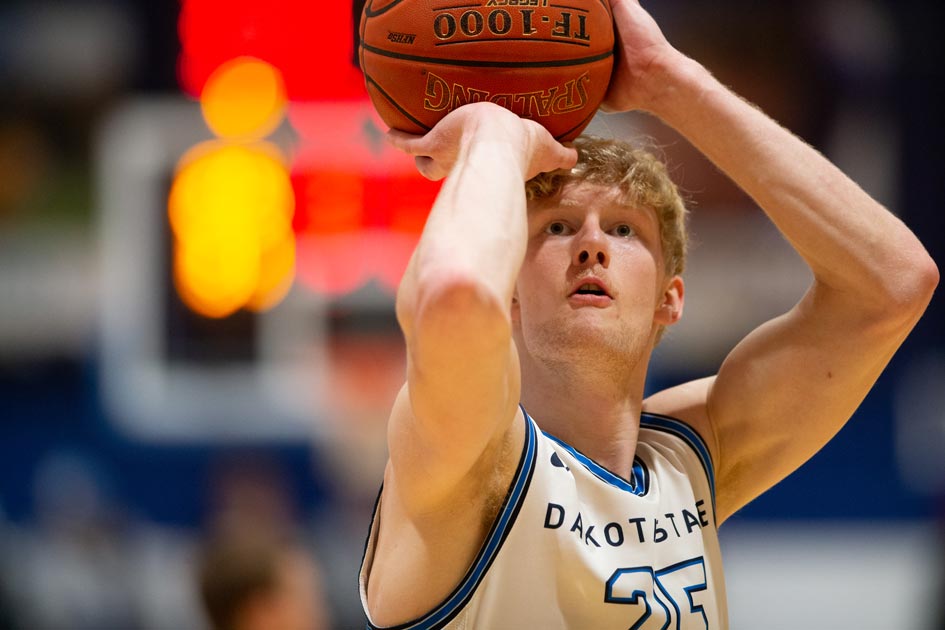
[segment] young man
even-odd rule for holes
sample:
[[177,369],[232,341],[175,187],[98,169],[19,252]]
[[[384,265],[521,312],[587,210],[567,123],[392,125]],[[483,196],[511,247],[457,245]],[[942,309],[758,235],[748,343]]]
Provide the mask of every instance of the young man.
[[211,630],[323,630],[329,627],[327,611],[322,595],[319,573],[306,549],[288,541],[280,541],[271,531],[220,532],[202,550],[198,568],[199,595]]
[[[459,108],[422,138],[391,132],[393,144],[414,156],[423,175],[446,179],[397,296],[397,312],[408,346],[407,383],[395,403],[389,425],[390,458],[362,566],[362,597],[372,628],[726,628],[728,622],[716,527],[734,512],[798,467],[829,440],[849,418],[924,310],[938,281],[938,270],[913,233],[816,152],[719,84],[706,70],[671,47],[636,0],[611,0],[621,51],[605,106],[612,111],[647,110],[678,130],[753,197],[812,269],[814,283],[793,309],[756,329],[731,351],[716,375],[642,398],[648,360],[662,329],[678,321],[684,305],[682,206],[664,171],[649,158],[618,144],[581,142],[581,160],[537,125],[486,103]],[[554,169],[572,169],[530,182],[528,202],[522,182]]]

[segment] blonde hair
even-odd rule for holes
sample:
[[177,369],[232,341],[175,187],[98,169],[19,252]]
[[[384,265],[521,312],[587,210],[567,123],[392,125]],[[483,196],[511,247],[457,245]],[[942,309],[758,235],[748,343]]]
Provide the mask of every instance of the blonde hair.
[[586,182],[617,187],[623,192],[625,204],[653,209],[659,221],[661,242],[666,272],[669,276],[681,274],[684,269],[688,239],[686,224],[687,209],[676,186],[670,178],[665,164],[649,152],[625,142],[581,135],[573,144],[579,155],[577,164],[572,169],[543,173],[526,182],[526,195],[529,202],[547,199],[560,194],[565,185],[572,182]]

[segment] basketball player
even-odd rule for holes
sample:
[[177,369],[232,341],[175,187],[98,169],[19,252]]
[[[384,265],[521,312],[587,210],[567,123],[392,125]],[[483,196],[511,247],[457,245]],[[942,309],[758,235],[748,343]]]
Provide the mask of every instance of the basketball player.
[[683,134],[756,201],[811,268],[814,283],[793,309],[759,327],[733,349],[715,375],[642,398],[648,360],[662,330],[680,319],[684,306],[682,205],[665,172],[653,159],[616,143],[580,142],[580,154],[555,142],[542,128],[490,103],[458,108],[422,138],[392,131],[391,142],[415,157],[424,176],[446,179],[399,290],[396,307],[408,349],[407,383],[391,410],[388,435],[390,458],[362,564],[361,592],[370,627],[524,629],[726,629],[728,616],[716,528],[729,516],[798,467],[828,441],[849,418],[924,310],[938,281],[938,269],[913,234],[823,157],[721,85],[702,67],[672,48],[637,0],[611,0],[620,44],[619,61],[604,106],[611,111],[647,110]]

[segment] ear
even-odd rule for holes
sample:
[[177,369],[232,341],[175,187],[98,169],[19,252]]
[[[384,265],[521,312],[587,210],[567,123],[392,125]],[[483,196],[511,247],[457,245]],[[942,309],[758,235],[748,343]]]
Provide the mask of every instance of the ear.
[[510,317],[513,324],[520,322],[520,306],[518,298],[517,287],[513,292],[512,300],[511,302]]
[[654,322],[659,325],[664,326],[668,326],[677,322],[682,316],[684,304],[684,284],[683,279],[679,276],[675,275],[668,282],[654,316]]

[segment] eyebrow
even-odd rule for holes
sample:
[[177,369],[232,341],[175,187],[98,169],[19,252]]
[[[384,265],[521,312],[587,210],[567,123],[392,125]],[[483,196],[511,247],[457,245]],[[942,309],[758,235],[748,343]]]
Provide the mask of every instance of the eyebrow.
[[572,199],[560,199],[554,202],[550,200],[542,200],[537,203],[530,204],[528,209],[531,214],[544,214],[553,212],[563,207],[568,208],[577,208],[583,205]]
[[[542,203],[536,204],[529,209],[532,214],[544,214],[551,213],[562,208],[572,209],[585,207],[585,205],[575,199],[565,198],[553,203]],[[647,207],[627,204],[615,204],[603,210],[617,209],[623,211],[627,211],[653,220],[658,225],[660,220],[655,215],[655,211]],[[652,210],[652,213],[647,211]]]
[[564,198],[559,200],[558,206],[575,207],[579,207],[582,205],[576,200],[569,198]]

